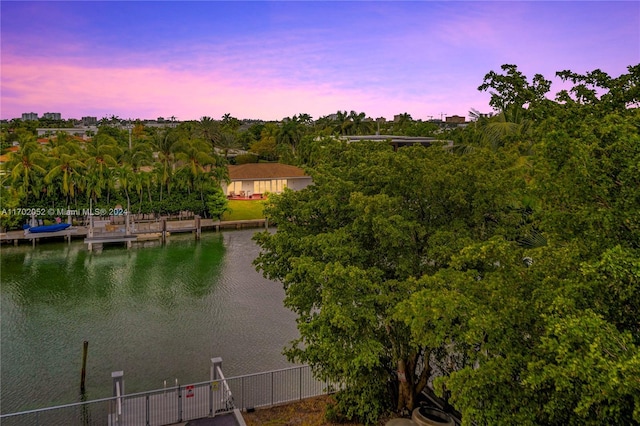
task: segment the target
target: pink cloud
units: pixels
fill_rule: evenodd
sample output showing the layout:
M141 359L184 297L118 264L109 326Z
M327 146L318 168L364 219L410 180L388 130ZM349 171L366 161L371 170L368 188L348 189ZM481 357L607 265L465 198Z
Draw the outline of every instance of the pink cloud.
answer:
M205 115L217 118L228 112L241 118L281 119L304 111L316 118L344 109L363 111L370 115L392 118L393 114L408 112L416 118L427 117L420 112L431 103L429 97L389 97L379 91L337 88L329 83L287 83L285 78L266 78L260 81L253 72L242 74L221 68L179 70L144 66L139 68L118 66L111 68L88 67L74 64L37 61L26 63L4 58L2 84L2 118L17 118L24 112L61 112L66 118L78 118L84 115L108 116L113 114L125 118L155 118L159 116L176 116L179 120L197 119ZM466 114L470 105L452 108L451 114ZM443 101L432 98L433 103Z

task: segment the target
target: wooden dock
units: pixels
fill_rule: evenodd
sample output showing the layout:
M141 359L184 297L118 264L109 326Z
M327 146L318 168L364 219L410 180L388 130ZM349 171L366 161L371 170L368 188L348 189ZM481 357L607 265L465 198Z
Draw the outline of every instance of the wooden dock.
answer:
M18 245L23 242L30 242L33 246L42 240L63 238L69 242L75 238L81 238L91 251L95 245L100 246L104 244L123 244L127 247L131 247L133 243L154 240L165 242L171 233L193 233L198 240L202 231L213 231L218 232L225 229L268 228L268 221L264 219L241 220L231 221L222 221L210 219L188 219L171 221L163 220L140 222L131 222L130 231L127 235L124 224L110 224L106 226L106 221L101 221L101 227L94 227L91 233L89 226L74 226L62 231L32 234L19 230L0 233L0 243Z
M88 250L92 251L94 247L97 248L102 248L103 244L118 243L124 243L127 248L130 248L133 242L137 241L138 236L134 235L129 235L116 234L112 235L100 235L96 236L88 237L84 239L84 243L88 245Z
M35 247L35 243L41 240L53 238L63 238L70 242L72 238L87 236L87 231L85 227L71 227L61 231L42 233L28 233L23 230L11 231L4 233L0 233L0 243L8 243L16 245L23 241L30 241Z

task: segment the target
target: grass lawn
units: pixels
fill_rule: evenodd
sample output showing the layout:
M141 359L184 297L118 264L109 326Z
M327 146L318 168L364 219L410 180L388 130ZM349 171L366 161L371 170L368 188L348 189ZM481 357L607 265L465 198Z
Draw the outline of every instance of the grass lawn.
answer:
M222 217L223 221L241 220L260 219L264 218L263 211L263 200L229 200L229 209Z

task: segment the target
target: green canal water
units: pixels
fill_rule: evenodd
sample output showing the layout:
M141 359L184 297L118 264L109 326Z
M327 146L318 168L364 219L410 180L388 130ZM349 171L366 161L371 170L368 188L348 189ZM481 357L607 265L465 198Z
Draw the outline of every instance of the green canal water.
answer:
M189 235L172 236L165 246L138 247L127 250L119 246L107 247L100 253L90 253L82 242L41 244L33 248L29 245L14 247L2 246L0 256L1 339L0 344L0 405L2 414L79 401L83 341L89 341L86 382L86 400L111 396L111 372L123 370L127 393L163 388L165 379L170 386L177 379L182 384L206 381L209 375L210 358L223 357L223 372L229 377L291 366L281 353L285 345L297 335L294 314L282 306L284 294L281 284L264 279L250 264L259 251L251 239L254 229L205 234L198 243Z

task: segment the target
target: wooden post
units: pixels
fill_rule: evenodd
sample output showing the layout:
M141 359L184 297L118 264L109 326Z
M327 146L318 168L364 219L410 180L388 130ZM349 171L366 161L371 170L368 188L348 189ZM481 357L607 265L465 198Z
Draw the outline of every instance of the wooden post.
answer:
M87 356L88 350L88 341L84 341L83 344L82 366L81 375L81 386L80 384L81 393L84 394L85 392L86 367Z
M166 239L167 227L166 218L162 218L161 220L162 234L162 242L163 244L166 243Z
M130 210L131 210L129 197L128 199L127 197L127 209L125 214L126 218L125 231L125 235L129 236L131 232L130 229L131 224L130 221ZM134 226L135 224L135 217L134 219Z
M93 215L90 211L89 221L88 236L89 238L93 238L94 233L92 232L94 231L93 224Z
M196 228L195 232L195 236L196 240L199 240L201 236L201 220L200 216L196 215L195 218L195 228Z

